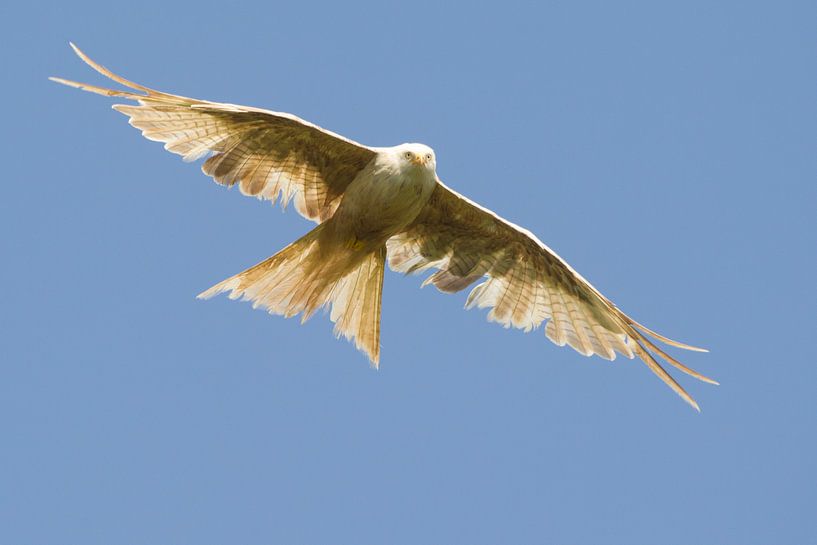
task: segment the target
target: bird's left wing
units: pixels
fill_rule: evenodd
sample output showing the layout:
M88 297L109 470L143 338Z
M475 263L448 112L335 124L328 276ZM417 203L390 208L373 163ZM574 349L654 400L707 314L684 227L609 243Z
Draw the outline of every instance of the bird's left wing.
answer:
M545 332L548 338L560 346L567 344L586 356L595 354L610 360L615 359L617 352L629 358L639 356L649 368L686 401L698 410L698 405L658 362L653 352L686 373L710 383L715 382L680 363L655 345L648 336L674 346L691 350L704 351L663 337L640 325L622 312L556 254L529 232L513 224L453 191L439 181L428 203L414 222L387 242L389 263L393 270L407 274L433 268L439 269L423 282L433 284L443 292L454 293L462 290L478 280L483 279L468 295L466 307L490 308L489 320L529 331L547 321Z
M122 78L92 60L71 43L78 56L99 73L130 89L126 91L108 89L58 78L50 79L63 84L106 96L120 97L136 101L139 105L114 105L114 109L130 117L130 124L139 129L146 138L164 143L167 150L180 155L188 162L209 155L201 169L223 186L238 185L242 193L275 202L280 198L284 206L293 199L297 211L305 217L319 223L331 217L338 205L345 190L357 174L377 154L374 150L319 127L290 114L249 107L200 100L157 91Z

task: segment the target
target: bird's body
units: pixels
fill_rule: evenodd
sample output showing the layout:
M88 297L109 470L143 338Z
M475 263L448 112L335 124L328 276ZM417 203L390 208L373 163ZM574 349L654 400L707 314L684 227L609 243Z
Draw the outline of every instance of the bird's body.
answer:
M681 364L653 343L649 337L680 348L704 351L663 337L632 320L533 235L446 187L437 177L435 152L423 144L404 144L392 147L367 147L286 113L188 98L150 89L115 75L74 48L78 55L97 71L132 90L118 91L52 77L58 82L95 93L137 101L139 105L115 105L146 138L163 142L168 150L191 160L208 157L201 169L223 186L237 185L243 193L272 201L293 202L297 212L319 224L313 230L266 260L213 286L199 296L206 298L221 292L252 301L254 306L288 317L301 314L303 321L321 308L328 308L337 334L348 338L378 366L380 355L380 315L383 279L386 263L394 270L405 274L437 269L426 281L446 293L458 292L481 280L469 293L466 307L490 308L489 320L529 331L545 323L545 335L558 345L568 344L582 354L614 359L617 353L632 358L638 355L657 376L697 409L697 404L655 359L654 353L684 372L708 382L715 382Z
M436 186L435 164L433 150L421 144L404 144L399 146L378 149L369 161L351 181L333 215L308 234L262 263L222 282L201 294L202 299L228 290L233 298L241 296L275 313L289 317L300 313L306 321L317 309L332 306L331 319L336 323L335 332L353 341L377 366L380 352L379 337L382 284L388 240L414 221L425 206Z
M384 245L388 239L401 231L414 220L426 204L436 185L435 161L432 149L421 144L404 144L399 146L384 148L376 148L376 155L349 185L339 206L332 218L339 233L373 245Z

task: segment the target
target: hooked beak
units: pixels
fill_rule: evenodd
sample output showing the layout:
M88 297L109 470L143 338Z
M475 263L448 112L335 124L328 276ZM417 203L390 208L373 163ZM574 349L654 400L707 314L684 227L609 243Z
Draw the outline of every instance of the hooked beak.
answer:
M425 155L420 154L416 154L412 159L412 163L419 166L425 166L427 162Z

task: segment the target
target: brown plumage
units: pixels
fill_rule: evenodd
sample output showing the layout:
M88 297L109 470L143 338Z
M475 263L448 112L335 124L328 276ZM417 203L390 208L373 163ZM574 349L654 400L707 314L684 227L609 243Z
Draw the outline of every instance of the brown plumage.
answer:
M156 91L121 78L88 58L72 44L78 55L95 70L132 90L118 91L52 77L57 82L99 94L135 100L139 105L115 105L145 137L165 143L165 148L189 161L208 156L201 169L223 186L238 185L242 193L286 205L291 200L299 213L319 224L315 229L263 262L221 282L199 296L204 298L227 291L231 298L242 297L272 313L306 319L321 308L330 307L336 333L349 339L377 365L380 357L380 311L385 260L394 271L410 273L436 269L425 281L450 294L479 282L468 295L466 307L489 308L488 320L529 331L545 323L545 335L559 346L567 344L585 356L596 355L613 361L617 353L629 358L636 356L694 408L699 406L657 361L656 355L687 374L709 383L718 383L686 367L657 346L650 338L687 350L706 351L668 339L631 320L535 236L449 189L436 176L436 159L431 149L418 143L384 148L364 146L286 113L199 100Z

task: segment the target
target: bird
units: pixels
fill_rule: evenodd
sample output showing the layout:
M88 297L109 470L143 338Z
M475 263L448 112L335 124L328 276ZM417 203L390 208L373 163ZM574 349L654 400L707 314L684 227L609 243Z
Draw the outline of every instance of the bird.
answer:
M115 74L69 43L77 56L94 70L126 89L116 90L55 77L48 79L84 91L136 102L112 106L148 139L164 143L164 148L189 162L204 158L202 171L224 187L238 186L240 193L286 206L291 202L299 214L316 223L316 227L267 259L212 286L197 297L207 299L223 292L286 318L301 315L302 323L319 310L328 310L336 337L345 336L379 368L381 303L386 263L395 272L407 274L434 271L422 283L452 294L472 286L464 307L488 308L487 320L528 332L544 325L544 335L558 346L568 345L581 354L614 360L617 354L639 359L668 386L700 413L699 405L662 366L659 359L706 383L719 383L682 364L655 343L698 352L708 350L669 339L631 319L535 235L449 188L436 174L436 152L424 144L406 143L390 147L368 147L288 113L185 97L148 88Z

